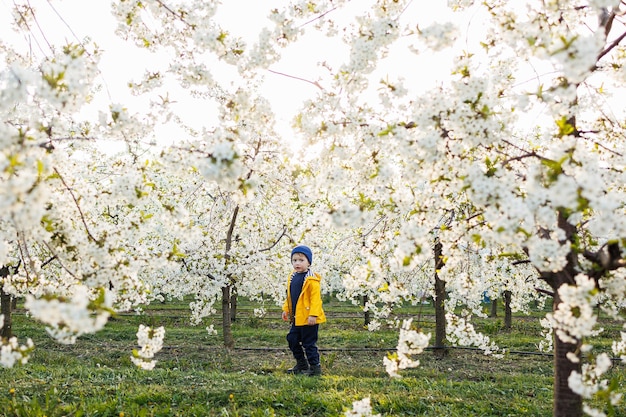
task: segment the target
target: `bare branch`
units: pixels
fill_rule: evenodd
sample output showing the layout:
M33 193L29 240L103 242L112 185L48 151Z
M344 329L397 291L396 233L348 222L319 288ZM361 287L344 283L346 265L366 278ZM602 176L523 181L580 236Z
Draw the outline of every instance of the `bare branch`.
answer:
M259 250L259 252L263 252L268 251L275 247L280 241L281 239L287 235L287 228L288 227L284 226L283 227L282 233L278 237L273 244L266 248L263 248Z
M598 55L597 60L599 60L602 58L617 46L626 36L626 32L624 32L610 44Z
M156 0L158 4L166 9L167 11L178 19L189 27L193 29L193 25L189 24L184 18L183 16L179 14L174 11L160 0Z
M595 145L607 151L608 152L620 157L624 155L623 154L614 150L609 148L601 143L592 139L582 135L582 134L591 133L593 134L598 132L592 131L581 131L581 137L588 140Z
M33 19L43 38L47 45L50 50L54 50L53 49L50 43L46 37L38 21L36 16L30 3L30 1L27 1L28 6L29 10L33 17Z
M82 222L89 237L93 242L97 242L97 239L92 235L90 231L79 203L71 189L65 181L63 177L55 167L54 172L58 175L62 183L66 188L73 200L76 206L80 216Z
M363 234L359 235L355 234L347 237L341 240L334 246L333 251L335 250L339 247L347 240L355 238L362 238L367 236L371 233L377 228L379 224L387 218L386 216L383 216L378 219L370 229Z
M55 255L54 255L48 259L49 260L44 261L41 265L42 268L46 266L52 262L53 261L59 258Z
M539 293L541 293L547 295L551 297L554 297L555 293L539 288L536 287L535 290Z
M29 269L33 268L34 263L30 255L23 232L18 231L17 234L18 249L20 253L20 258L24 261L25 265L24 269L26 276L27 280L30 280L30 276ZM30 268L26 268L27 262Z
M58 257L54 251L54 250L48 243L44 242L44 244L53 255L54 259L57 259L61 268L65 270L69 275L78 280L78 277L63 264Z
M324 90L322 86L316 81L315 82L302 78L290 75L276 71L270 69L266 70L268 71L275 74L302 81L309 83L317 87L321 90L323 91Z
M297 27L300 28L301 28L312 23L317 20L321 19L322 18L326 15L332 12L338 8L338 6L335 7L323 13L304 23Z

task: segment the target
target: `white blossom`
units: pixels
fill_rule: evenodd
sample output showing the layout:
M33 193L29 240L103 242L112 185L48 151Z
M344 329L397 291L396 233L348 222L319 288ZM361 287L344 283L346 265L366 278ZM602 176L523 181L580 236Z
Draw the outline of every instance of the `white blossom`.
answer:
M0 344L0 365L6 368L13 368L16 364L23 365L27 363L30 357L30 353L34 350L34 345L31 339L29 338L26 345L19 345L16 337L12 337L7 341L3 340Z
M597 293L594 281L582 273L576 276L576 285L564 285L560 287L559 292L561 302L556 310L552 313L547 315L548 319L552 320L552 326L555 330L556 335L564 341L573 343L586 337L595 335L602 331L602 329L596 329L597 317L593 310L597 300Z
M357 400L352 403L352 408L344 412L343 416L348 417L380 417L380 414L374 414L371 405L371 401L369 397L366 397L361 400Z
M66 344L73 344L80 335L94 333L103 328L112 313L112 299L110 293L103 289L100 293L102 298L96 304L89 288L83 285L75 285L68 297L48 297L36 298L31 295L26 296L25 307L33 317L48 325L46 329L49 335L59 342Z
M392 377L400 377L399 371L403 369L413 368L419 366L420 360L414 360L412 356L421 354L428 345L431 335L427 334L411 329L412 318L403 321L400 330L399 338L395 354L384 358L383 362L386 368L387 373Z
M141 348L139 350L133 349L131 360L137 367L146 370L153 370L157 361L153 359L156 353L158 353L162 348L165 335L165 330L163 326L153 329L142 324L139 327L137 334L138 344Z

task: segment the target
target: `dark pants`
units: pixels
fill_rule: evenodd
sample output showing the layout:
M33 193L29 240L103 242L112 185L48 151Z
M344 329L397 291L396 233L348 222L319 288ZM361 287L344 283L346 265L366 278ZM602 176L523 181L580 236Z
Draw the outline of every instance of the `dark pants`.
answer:
M312 326L298 326L292 325L290 330L286 337L288 342L289 347L293 354L294 358L298 361L304 360L306 354L306 359L311 366L315 366L320 364L320 358L317 346L319 324Z

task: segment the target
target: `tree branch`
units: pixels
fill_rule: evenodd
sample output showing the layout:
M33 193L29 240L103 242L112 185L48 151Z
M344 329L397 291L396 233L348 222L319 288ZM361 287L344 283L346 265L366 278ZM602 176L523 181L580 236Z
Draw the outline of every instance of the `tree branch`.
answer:
M603 245L598 251L594 252L586 250L582 253L585 258L600 267L600 270L594 271L592 275L600 277L609 271L615 270L626 266L626 260L621 257L621 251L618 243L613 242Z
M599 132L593 131L580 131L580 137L581 137L588 140L595 145L617 156L623 156L623 154L614 150L609 148L601 143L588 137L584 136L584 134L595 134Z
M312 23L313 22L322 18L326 15L332 12L338 8L338 6L335 6L335 7L323 13L304 23L297 27L300 28L301 28Z
M624 32L610 44L598 55L597 59L598 61L602 58L618 45L626 36L626 32Z
M73 200L76 206L80 216L82 222L84 226L88 236L93 242L99 242L95 238L91 233L88 226L83 213L77 199L76 198L71 189L65 181L63 177L55 167L54 172L58 175L62 183L65 187L69 193Z
M512 157L502 162L503 165L507 165L510 163L514 161L520 161L520 160L532 157L536 157L538 156L534 151L529 153L515 157Z
M53 258L58 260L59 264L63 270L64 269L73 279L79 280L79 278L63 264L60 259L57 255L54 250L48 243L44 242L44 244L53 255Z
M348 236L341 240L334 246L333 251L337 249L341 244L347 240L355 238L363 238L367 236L371 233L377 228L379 224L387 218L387 216L381 216L368 231L360 235L356 234Z
M306 82L311 84L317 87L321 90L323 91L324 90L322 86L316 81L315 82L302 78L290 75L276 71L269 69L267 69L268 72L287 77Z
M283 226L283 231L273 244L266 248L263 248L259 250L259 252L263 252L268 251L275 247L280 241L282 238L286 236L287 232L287 227L285 226Z
M30 280L30 276L29 269L33 268L34 263L30 255L24 236L23 232L18 231L17 234L18 249L20 254L20 258L24 261L25 265L24 269L26 276L27 280ZM30 268L26 268L27 262ZM22 245L24 246L22 249Z
M44 261L41 265L42 268L46 266L50 263L58 258L57 256L53 254L53 256L48 259L49 260Z
M549 291L536 287L535 290L539 293L541 293L547 295L551 297L554 297L555 293Z
M193 29L193 25L189 24L184 18L183 16L178 14L171 9L170 7L165 4L160 0L156 0L157 3L161 6L167 11L178 19L189 27Z

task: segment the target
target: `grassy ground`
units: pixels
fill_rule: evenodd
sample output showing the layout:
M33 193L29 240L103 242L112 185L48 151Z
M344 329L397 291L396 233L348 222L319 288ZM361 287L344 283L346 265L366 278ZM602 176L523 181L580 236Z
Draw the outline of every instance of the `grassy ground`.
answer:
M332 302L326 306L330 321L320 329L320 345L324 375L320 378L285 375L285 370L294 364L285 342L287 328L276 309L263 319L255 318L249 313L254 306L242 302L238 320L233 327L237 347L230 352L222 348L221 335L209 336L202 326L190 327L182 304L168 304L151 307L144 316L126 315L117 317L99 334L81 337L75 345L65 346L52 342L41 328L21 314L14 316L14 332L22 342L29 336L36 343L36 350L27 366L13 369L0 369L0 416L340 416L355 401L369 396L375 412L387 416L550 416L552 403L552 358L533 353L540 338L537 320L515 318L512 331L503 332L501 318L483 320L481 326L501 345L517 353L496 359L471 350L453 349L445 359L436 360L431 351L421 356L422 366L405 372L403 379L393 380L385 374L381 359L396 345L397 333L390 329L374 333L363 330L363 321L356 308ZM131 350L137 347L135 334L140 323L166 327L165 347L157 356L159 363L154 371L144 371L134 368L129 359ZM420 308L422 315L414 318L427 330L434 326L431 306L405 308L399 313L415 315ZM623 368L617 367L612 375L625 384L626 373ZM220 328L219 317L212 321L216 329Z

